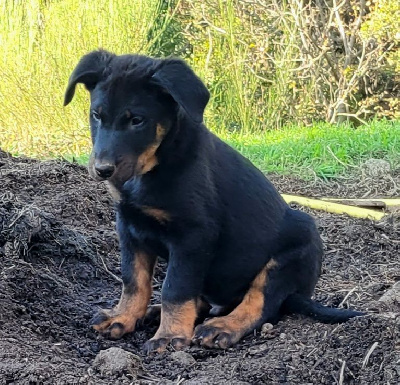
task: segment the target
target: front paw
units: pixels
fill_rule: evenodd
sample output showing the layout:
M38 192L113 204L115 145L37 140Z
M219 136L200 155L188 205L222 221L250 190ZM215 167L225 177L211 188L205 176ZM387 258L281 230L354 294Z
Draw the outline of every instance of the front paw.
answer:
M91 322L91 326L97 331L105 337L114 340L119 339L126 334L134 331L136 326L137 318L133 316L126 314L121 314L114 310L101 310L92 318Z
M144 350L146 354L157 353L161 353L166 350L169 345L176 351L181 350L190 345L192 339L181 336L175 336L161 335L156 337L154 337L147 341L144 346Z

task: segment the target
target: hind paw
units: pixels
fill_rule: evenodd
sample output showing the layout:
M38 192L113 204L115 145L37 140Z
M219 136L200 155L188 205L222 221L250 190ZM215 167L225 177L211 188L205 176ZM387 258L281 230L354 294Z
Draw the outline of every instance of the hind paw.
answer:
M226 349L233 345L241 338L244 333L242 333L238 330L235 330L229 323L221 321L223 317L208 320L201 324L196 327L194 333L193 342L199 345L210 348L215 348Z

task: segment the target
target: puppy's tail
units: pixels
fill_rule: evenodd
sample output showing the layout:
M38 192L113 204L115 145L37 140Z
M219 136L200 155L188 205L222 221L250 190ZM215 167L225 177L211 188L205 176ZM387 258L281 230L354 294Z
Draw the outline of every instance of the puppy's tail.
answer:
M344 322L354 317L366 315L362 312L344 309L332 308L324 306L301 294L291 294L284 302L282 308L283 312L287 314L294 313L304 315L310 317L323 323L327 323L331 324Z

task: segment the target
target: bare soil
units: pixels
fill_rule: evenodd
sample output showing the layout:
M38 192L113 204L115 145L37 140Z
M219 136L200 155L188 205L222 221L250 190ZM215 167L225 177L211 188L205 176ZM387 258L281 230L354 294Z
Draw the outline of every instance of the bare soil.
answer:
M155 331L157 324L146 325L119 341L110 341L101 337L89 327L91 317L99 307L111 307L120 295L118 242L114 229L114 214L111 200L103 184L92 182L83 167L60 161L38 161L12 157L0 151L0 384L128 384L132 383L227 384L400 384L400 300L394 296L379 301L400 279L400 261L399 257L400 229L398 217L395 213L379 223L303 209L315 215L325 246L325 256L322 275L314 297L326 305L349 307L367 311L370 315L339 325L325 325L297 316L286 317L270 330L249 336L236 346L225 351L190 347L183 356L167 352L157 356L146 356L140 351L143 344ZM361 173L341 180L306 182L283 176L269 176L281 192L303 194L309 196L344 196L348 197L395 196L399 194L400 176L395 174L371 179ZM97 353L111 347L119 347L140 357L139 371L135 372L119 369L108 375L93 364ZM159 264L154 283L154 302L158 302L165 265Z

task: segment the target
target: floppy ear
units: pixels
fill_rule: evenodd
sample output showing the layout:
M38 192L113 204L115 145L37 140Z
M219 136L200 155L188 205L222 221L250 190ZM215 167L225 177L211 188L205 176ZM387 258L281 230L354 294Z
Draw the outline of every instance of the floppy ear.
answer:
M166 59L161 62L161 64L152 77L153 81L167 91L178 104L195 123L201 123L203 120L203 113L210 96L209 92L199 77L197 77L190 67L181 60L177 59Z
M79 83L83 83L89 91L93 90L101 78L103 72L110 61L115 55L103 50L99 50L97 51L93 51L83 56L70 76L69 81L64 98L64 106L68 105L73 98L76 86Z

